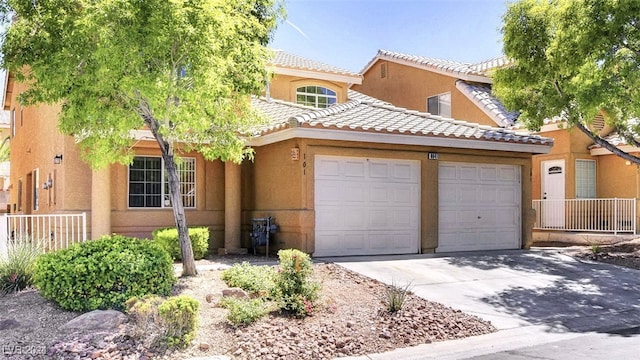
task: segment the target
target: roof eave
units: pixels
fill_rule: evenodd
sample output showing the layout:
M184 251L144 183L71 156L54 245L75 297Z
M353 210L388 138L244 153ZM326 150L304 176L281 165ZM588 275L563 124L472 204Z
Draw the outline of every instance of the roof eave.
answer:
M300 128L289 128L263 135L247 139L247 146L262 146L295 138L324 139L331 140L403 145L431 146L461 148L465 149L505 151L522 153L543 154L549 153L554 144L539 144L499 141L490 141L479 139L458 138L400 134L344 130L298 127Z
M396 63L432 72L462 80L481 83L492 84L492 80L490 77L473 74L467 74L451 70L443 69L436 66L419 64L413 61L401 59L392 56L381 54L377 54L361 72L361 74L366 74L377 61L382 60Z
M362 76L356 76L341 74L324 72L309 70L300 69L277 66L273 66L271 71L275 74L293 76L323 80L337 82L341 82L349 84L362 84Z
M590 155L594 156L609 155L613 154L611 151L603 147L598 146L590 149ZM622 145L617 147L619 148L619 149L627 153L635 153L640 152L640 148L629 145Z
M456 81L456 88L466 97L482 111L486 115L500 127L509 126L499 118L497 114L491 111L486 107L479 103L475 97L467 92L464 85L461 81Z

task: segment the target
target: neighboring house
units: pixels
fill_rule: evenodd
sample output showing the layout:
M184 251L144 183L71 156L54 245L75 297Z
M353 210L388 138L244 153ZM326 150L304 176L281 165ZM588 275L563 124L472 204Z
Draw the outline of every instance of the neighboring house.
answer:
M519 248L531 245L532 214L529 209L532 193L530 178L532 155L549 152L553 142L547 138L407 110L348 89L363 82L360 75L277 50L271 65L273 76L263 97L252 98L253 104L269 118L269 123L258 129L246 142L255 149L255 159L239 165L217 161L206 161L198 154L184 154L185 161L180 169L182 195L189 224L208 226L212 232L211 247L233 252L251 246L248 235L253 217L274 216L280 229L275 236L277 248L298 248L315 256L412 253L442 251ZM10 194L14 212L41 214L85 211L91 213L92 238L111 232L148 237L154 228L173 225L173 215L168 203L159 151L147 130L136 131L135 160L131 166L112 165L106 170L93 171L81 161L73 139L59 134L56 129L56 108L45 106L22 108L15 98L25 88L8 77L5 108L19 115L13 126L12 151L12 184L21 184Z
M555 139L554 146L548 154L534 155L531 175L533 204L537 214L536 225L538 229L633 232L631 217L640 215L630 203L594 199L616 198L637 199L640 195L640 174L637 166L633 166L606 150L594 145L592 140L577 129L565 129L559 122L549 121L538 134ZM474 64L444 60L380 50L363 70L363 81L361 85L352 85L352 89L406 108L487 125L509 128L518 128L517 120L518 114L507 110L501 102L491 94L491 74L496 68L507 65L506 59L501 57ZM613 129L605 126L603 116L598 116L593 123L593 130L602 136L607 136L617 144L621 143ZM625 150L633 153L640 151L626 146ZM539 200L554 200L543 205ZM572 199L591 199L592 201L581 200L577 202ZM586 207L590 210L579 209L574 206Z
M491 82L490 74L492 70L505 64L504 58L497 58L476 64L464 63L405 54L383 50L379 50L375 57L362 70L363 80L361 85L353 84L352 89L399 106L449 118L465 120L489 126L508 127L513 126L518 114L507 111L501 103L491 95Z

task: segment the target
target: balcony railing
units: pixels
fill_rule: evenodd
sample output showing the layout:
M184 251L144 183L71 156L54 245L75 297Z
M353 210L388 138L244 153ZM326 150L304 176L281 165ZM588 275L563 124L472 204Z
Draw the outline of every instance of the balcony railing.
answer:
M620 233L636 233L636 199L604 198L606 199L574 199L552 200L533 200L533 207L536 212L536 221L533 229L573 231Z
M82 242L87 239L87 234L86 213L79 214L60 214L38 215L0 215L0 255L6 253L9 246L24 243L28 243L42 248L43 251L53 251L66 248L75 243Z

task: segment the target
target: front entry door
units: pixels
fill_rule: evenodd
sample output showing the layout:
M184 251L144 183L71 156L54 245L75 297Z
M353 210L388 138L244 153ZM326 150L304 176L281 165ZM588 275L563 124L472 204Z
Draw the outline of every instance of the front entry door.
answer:
M541 191L542 195L541 218L543 228L563 228L565 225L565 174L566 170L564 160L542 161L542 172Z

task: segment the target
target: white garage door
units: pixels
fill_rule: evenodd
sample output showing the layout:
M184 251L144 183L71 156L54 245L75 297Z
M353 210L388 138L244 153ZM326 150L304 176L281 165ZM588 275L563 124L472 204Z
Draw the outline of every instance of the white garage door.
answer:
M314 165L315 193L315 249L314 256L328 256L417 253L419 249L420 223L420 167L418 161L329 156L316 156Z
M520 167L510 165L454 163L440 163L439 168L439 198L438 245L436 252L508 249L520 249L521 229L521 198Z

